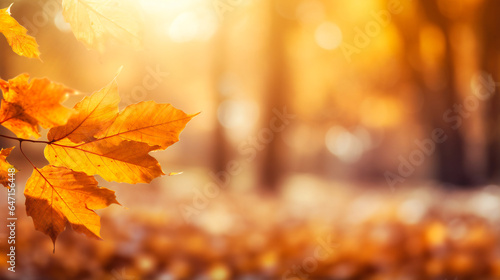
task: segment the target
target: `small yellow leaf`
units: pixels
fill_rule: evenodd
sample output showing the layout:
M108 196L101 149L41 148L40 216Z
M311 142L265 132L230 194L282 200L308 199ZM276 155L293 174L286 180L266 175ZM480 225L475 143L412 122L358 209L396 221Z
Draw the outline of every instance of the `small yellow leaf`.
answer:
M38 49L38 45L35 39L31 36L27 35L27 29L18 23L10 14L10 9L12 5L7 8L0 10L0 33L3 33L6 38L8 43L11 47L13 51L19 55L24 56L30 58L39 58L40 53Z

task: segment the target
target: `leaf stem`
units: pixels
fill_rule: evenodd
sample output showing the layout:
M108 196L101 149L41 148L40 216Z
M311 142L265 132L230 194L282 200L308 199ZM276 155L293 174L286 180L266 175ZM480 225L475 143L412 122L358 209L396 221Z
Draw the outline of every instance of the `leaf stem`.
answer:
M20 142L20 143L24 141L28 142L37 143L43 143L48 144L52 143L48 141L34 140L26 139L15 137L14 137L3 135L0 134L0 137L6 138L7 139L16 140Z

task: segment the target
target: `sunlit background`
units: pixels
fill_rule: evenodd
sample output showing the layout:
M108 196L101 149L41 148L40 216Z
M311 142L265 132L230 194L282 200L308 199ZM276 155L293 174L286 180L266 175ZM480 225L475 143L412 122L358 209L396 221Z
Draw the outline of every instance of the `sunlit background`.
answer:
M144 46L140 51L110 40L104 52L88 50L76 39L62 15L60 0L30 1L0 0L0 9L13 4L11 13L39 42L42 62L14 55L5 40L0 38L0 78L7 80L27 71L33 77L46 77L79 91L65 102L68 107L107 84L123 65L118 81L122 107L145 100L170 103L188 113L200 112L181 134L181 141L156 155L165 172L184 172L176 176L157 178L149 185L131 185L100 181L101 185L115 190L122 205L100 210L103 241L93 241L67 229L58 239L54 255L50 238L35 230L31 219L25 215L22 187L18 191L18 258L16 274L6 271L7 230L1 229L0 278L10 279L340 279L394 279L398 280L441 279L500 279L499 223L500 219L500 126L499 97L496 90L500 76L500 0L348 0L140 0L145 25ZM16 148L9 159L21 172L16 175L18 186L23 186L32 169ZM26 143L25 148L37 166L44 167L43 145ZM0 221L7 217L7 200L0 200ZM17 143L1 140L2 147L11 147ZM0 134L12 135L3 127Z

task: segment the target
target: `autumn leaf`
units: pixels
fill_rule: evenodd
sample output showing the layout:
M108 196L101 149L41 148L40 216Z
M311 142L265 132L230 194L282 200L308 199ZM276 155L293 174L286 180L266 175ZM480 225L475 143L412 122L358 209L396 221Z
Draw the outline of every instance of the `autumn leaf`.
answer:
M118 105L120 102L120 98L118 94L118 85L117 87L116 77L113 81L103 88L91 95L86 97L74 106L74 113L64 126L55 127L48 132L47 137L49 141L58 141L66 137L74 143L87 142L93 140L98 132L105 130L116 118L119 112Z
M100 218L93 210L103 208L117 202L113 191L99 187L93 175L98 175L109 181L132 183L150 183L154 178L165 175L156 159L149 154L153 151L163 150L178 141L180 133L195 115L188 115L169 104L159 104L149 101L131 105L120 112L118 106L120 102L116 78L106 86L80 101L71 110L60 104L72 90L45 79L34 79L30 81L26 73L7 81L0 80L0 88L4 96L0 108L0 123L15 133L19 138L3 136L7 138L19 140L21 152L35 168L25 187L27 214L32 217L36 229L50 236L54 244L57 237L68 224L76 231L93 238L99 238ZM40 169L35 166L23 151L21 144L25 141L47 144L44 151L46 159L52 164ZM8 169L12 167L6 160L13 148L0 150L0 183L8 186L9 178ZM28 137L40 137L39 126L50 129L47 135L48 141L27 140ZM168 175L180 174L172 172Z
M2 90L4 99L2 100L0 108L0 123L21 138L40 137L39 129L39 125L45 128L49 128L66 124L66 123L72 112L73 111L59 104L66 99L68 93L74 91L60 84L54 83L47 79L33 79L29 82L29 74L22 74L6 82L0 79L0 89Z
M45 156L51 164L66 167L76 171L84 172L90 175L99 175L107 181L123 182L132 184L139 183L148 183L155 178L164 174L157 160L147 153L158 148L145 143L132 141L116 141L115 139L107 138L92 141L85 143L76 144L66 139L47 145L45 152Z
M63 0L62 2L64 19L69 23L74 34L77 39L85 44L87 48L97 49L102 52L104 48L105 42L112 38L116 39L120 42L133 46L135 48L142 48L143 21L138 2L133 0L107 0L103 1L87 0Z
M182 111L175 108L169 104L158 104L153 101L147 101L136 104L132 104L124 109L105 132L100 137L110 138L117 137L124 140L130 140L144 142L154 146L159 146L161 150L165 149L179 140L179 134L185 127L188 121L192 119L195 115L188 115Z
M118 204L115 196L114 191L105 188L99 187L97 181L91 176L89 176L82 172L76 172L63 167L57 167L48 165L41 169L35 169L32 175L27 181L24 193L26 200L26 207L27 215L32 217L36 229L50 236L54 244L57 237L66 227L66 223L70 224L73 230L92 238L100 239L100 218L93 210L101 209L106 207L113 203Z
M8 175L13 173L9 173L9 169L15 168L6 160L7 158L15 147L14 147L9 148L0 150L0 184L5 185L3 186L9 188L9 183L13 180L11 179L12 177ZM8 181L10 177L11 181ZM14 171L17 172L17 170Z
M188 115L169 104L158 104L152 101L144 102L128 106L122 112L118 112L119 97L115 79L104 88L85 98L74 107L75 112L64 126L52 128L48 134L49 143L45 149L45 156L50 163L57 166L62 166L91 175L99 175L107 181L125 182L133 184L138 183L148 183L155 178L164 175L158 162L148 153L155 150L163 150L179 140L179 135L186 125L195 115Z
M38 45L35 39L31 36L27 35L27 29L18 23L10 14L11 4L8 8L0 9L0 32L3 33L6 38L8 43L16 54L30 58L39 58L40 53L38 49Z

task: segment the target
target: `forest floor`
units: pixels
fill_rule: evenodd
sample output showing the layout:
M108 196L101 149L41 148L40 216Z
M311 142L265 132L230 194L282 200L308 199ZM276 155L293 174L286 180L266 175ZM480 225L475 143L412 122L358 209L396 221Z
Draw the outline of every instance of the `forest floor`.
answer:
M432 184L421 184L417 187L407 187L394 190L324 181L309 175L297 175L287 179L281 193L276 196L262 195L254 191L227 191L193 202L195 194L179 196L154 186L137 196L137 190L126 193L119 199L125 207L113 206L97 212L102 216L102 241L91 240L68 229L58 237L54 254L50 238L34 230L31 218L27 217L20 205L17 244L17 261L15 274L7 270L7 242L0 242L0 278L5 279L253 279L392 279L400 280L441 279L500 279L500 246L499 239L500 201L500 187L492 185L468 191L443 190ZM2 230L0 239L5 241L7 232ZM190 215L182 214L188 208Z

